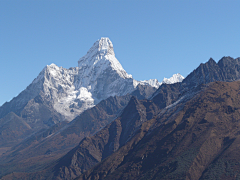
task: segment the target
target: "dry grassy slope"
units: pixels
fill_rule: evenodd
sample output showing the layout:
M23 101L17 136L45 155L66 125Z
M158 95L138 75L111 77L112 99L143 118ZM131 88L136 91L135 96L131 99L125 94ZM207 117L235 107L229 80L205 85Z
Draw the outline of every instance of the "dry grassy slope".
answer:
M192 179L236 179L240 177L240 155L239 151L240 143L240 82L215 82L208 85L192 99L185 103L181 103L174 108L176 112L170 111L157 118L157 120L153 119L144 123L135 136L117 151L88 171L77 179ZM147 132L149 126L156 127ZM167 120L160 125L160 121Z

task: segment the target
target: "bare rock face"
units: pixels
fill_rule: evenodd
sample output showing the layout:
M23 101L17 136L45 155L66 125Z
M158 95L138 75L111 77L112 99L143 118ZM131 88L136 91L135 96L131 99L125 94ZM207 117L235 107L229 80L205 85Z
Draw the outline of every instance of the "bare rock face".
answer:
M154 92L150 98L151 99L152 99L156 96L158 96L158 100L154 99L159 102L156 103L158 104L167 103L167 105L169 105L174 102L178 100L178 98L181 94L188 93L188 91L202 84L206 84L212 82L219 81L223 81L227 82L236 81L240 79L240 58L232 59L234 58L228 57L223 57L222 60L221 58L217 64L211 57L206 63L202 63L194 70L184 79L181 80L183 81L177 81L174 83L167 83L160 86L157 91ZM162 99L169 99L166 101ZM172 84L173 85L168 85L168 84ZM161 106L164 107L165 105ZM177 75L175 78L176 79Z
M225 82L235 81L239 79L240 77L239 73L240 67L240 62L239 58L234 59L230 57L224 57L217 63L211 58L210 57L209 61L204 64L202 64L195 70L191 73L183 80L183 84L191 87L196 86L200 84L205 84L210 82L219 81L227 81Z

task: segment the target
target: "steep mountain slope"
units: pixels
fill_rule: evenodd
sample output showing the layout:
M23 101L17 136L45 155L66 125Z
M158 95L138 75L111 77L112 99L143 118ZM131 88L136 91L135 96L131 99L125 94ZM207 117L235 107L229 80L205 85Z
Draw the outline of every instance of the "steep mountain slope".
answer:
M59 158L62 155L66 153L75 146L86 136L92 135L101 128L105 126L115 118L116 114L120 112L123 107L127 104L131 96L127 95L123 97L110 97L107 99L102 101L94 107L87 110L70 123L62 125L61 122L50 128L32 135L28 138L23 141L1 156L1 160L0 165L5 165L5 168L1 169L0 175L13 171L22 172L20 171L26 172L37 167L40 167L41 164L46 164L43 166L46 166L54 160Z
M23 119L12 112L8 114L4 117L5 118L0 119L0 147L6 147L11 146L20 142L23 138L24 137L31 134L32 133L32 129L31 128Z
M116 118L116 117L127 104L129 101L132 95L129 94L124 96L118 97L116 96L107 98L107 99L102 101L94 107L87 110L77 117L70 123L60 122L50 128L46 129L34 134L17 145L15 146L1 157L0 165L5 165L1 174L13 171L21 172L22 171L28 172L31 169L33 169L44 163L46 166L53 161L57 159L62 155L66 153L71 149L77 145L84 137L92 135ZM153 93L156 89L152 87L148 86L138 85L134 92L138 98L146 98ZM20 168L24 167L23 170Z
M63 118L61 114L57 113L51 106L44 101L43 100L41 95L39 95L29 101L21 111L19 116L17 115L13 112L8 113L7 115L0 119L0 147L12 147L19 143L32 134L36 133L40 130L42 131L52 126L57 123L62 122Z
M220 86L215 85L213 82L210 86L201 84L218 80L227 81L231 81L238 80L238 62L239 58L235 60L229 57L224 57L217 63L211 59L206 63L201 65L184 79L182 83L168 84L161 85L157 91L151 96L150 101L145 100L157 109L153 110L152 115L157 113L161 110L158 115L138 123L132 125L133 129L125 131L131 134L129 139L120 143L119 137L127 126L122 126L124 119L117 123L118 118L109 125L101 130L93 137L84 139L78 146L69 152L66 156L62 157L56 165L53 171L48 169L32 176L44 177L39 174L45 175L54 172L56 178L72 178L80 174L98 162L102 161L95 169L87 171L81 178L89 179L93 178L100 179L104 177L111 179L139 179L140 177L147 179L154 179L161 178L169 179L178 177L183 178L197 179L201 176L212 177L210 169L216 165L208 166L209 163L215 163L215 161L208 161L208 157L216 157L214 153L205 158L206 164L204 171L200 173L191 171L190 175L189 163L197 163L202 160L195 157L195 153L200 153L196 156L202 158L202 153L196 149L192 150L196 145L202 147L201 142L205 142L206 145L211 144L208 148L212 146L211 134L208 130L212 128L212 124L217 123L214 119L220 108L220 117L226 113L237 112L238 106L236 103L238 99L236 93L238 88L232 87L231 83L226 83L230 88L215 93ZM135 115L131 110L137 109L145 115L147 111L145 106L138 106L136 102L131 108L126 108L125 110L129 112L125 118L129 120L129 124L134 119ZM228 138L220 142L220 148L221 152L216 151L220 156L223 149L228 148L229 143ZM222 98L229 90L233 96L225 95L234 102L234 106L228 105L229 100ZM204 107L212 107L216 108L214 110L215 115L208 109L204 109ZM221 129L214 129L224 134L222 139L228 136ZM213 121L202 118L202 113ZM142 95L147 95L147 93L136 92L135 94ZM224 127L232 128L229 122ZM195 143L195 134L200 140ZM203 133L200 126L206 126ZM143 159L150 158L143 163L147 164L141 164ZM190 120L184 121L192 117L190 126L189 124ZM191 160L192 157L196 159L196 162ZM193 166L194 170L200 167ZM152 171L156 165L157 170ZM200 111L194 111L200 107ZM136 156L135 150L140 156ZM223 87L227 86L223 82ZM146 87L138 89L148 89ZM232 126L237 127L237 123ZM148 149L144 149L145 144ZM113 147L110 152L109 147ZM53 177L47 175L43 179L47 177ZM176 161L172 162L175 157ZM203 149L207 148L203 145ZM183 159L183 163L179 162ZM187 151L190 146L190 151ZM136 108L137 106L143 108ZM154 162L152 166L151 162ZM205 172L210 174L204 174Z
M50 175L54 172L54 178L72 178L80 174L98 162L102 161L102 163L110 163L111 165L107 164L107 167L101 165L101 169L111 167L111 170L100 170L106 175L115 170L120 164L124 164L123 158L134 151L132 149L141 141L143 146L148 141L142 141L146 134L151 134L153 131L157 133L160 127L162 134L158 134L156 138L165 135L171 139L180 136L175 134L173 138L168 132L173 132L168 129L168 127L175 129L177 127L181 129L183 123L180 121L171 120L171 124L169 119L173 119L182 118L179 114L184 109L187 102L192 102L196 97L200 97L208 91L202 91L207 88L201 85L203 83L208 83L220 79L227 81L237 80L239 78L237 74L238 69L237 67L238 59L235 60L228 57L224 57L217 63L211 59L206 63L202 64L187 77L182 83L168 84L162 84L156 92L151 97L150 105L158 108L153 114L156 114L161 110L160 114L137 125L137 131L126 131L134 135L127 141L121 144L116 137L121 136L121 131L118 131L118 127L124 129L127 127L117 126L108 126L92 137L84 139L77 147L72 150L55 165L54 171L47 169L45 173ZM111 143L116 145L110 153L106 153ZM124 119L130 119L134 117L134 113L126 113L129 115ZM103 131L107 138L102 141L102 136L98 136ZM111 154L109 162L106 157L115 151L116 157ZM148 93L132 92L139 95L145 95ZM194 104L184 113L192 113L191 108ZM129 178L126 172L120 179L126 176ZM131 106L131 109L126 108L125 111L130 110L135 108ZM96 176L102 178L102 174L97 174ZM140 112L146 112L143 107ZM200 124L205 124L205 120L203 120ZM85 175L83 177L87 178L89 174ZM122 174L120 169L117 173ZM91 174L89 177L92 177L96 175ZM53 177L48 175L43 178L43 179L47 177ZM117 119L116 119L112 124L116 123ZM146 87L138 89L147 89ZM220 65L224 62L224 66ZM150 147L148 151L152 151ZM96 152L97 156L93 156ZM137 175L133 175L134 179ZM164 145L168 144L167 141ZM142 155L141 158L145 159Z
M189 87L197 86L197 85L201 84L205 84L210 82L219 81L227 81L225 82L234 81L240 79L240 73L239 75L240 65L240 58L232 59L234 58L228 57L223 57L222 60L221 58L217 64L211 57L208 62L204 64L202 64L195 70L191 73L189 74L187 78L183 80L183 84L188 86Z
M174 84L164 84L152 95L154 96L150 98L155 104L159 106L160 109L162 109L178 100L180 95L181 95L181 87L182 89L181 83L176 83Z
M135 98L132 98L128 105L124 109L121 115L115 120L92 137L85 138L78 146L71 150L68 154L61 158L54 168L54 177L51 171L47 177L55 179L71 179L81 174L86 170L90 168L119 149L123 145L135 134L144 122L154 117L159 111L172 103L178 96L179 91L177 91L180 85L178 83L174 84L163 84L161 89L158 93L158 95L154 97L152 101L148 100L144 100L140 101ZM173 96L168 96L168 94L173 94ZM158 97L165 97L161 99ZM156 102L157 104L153 103Z
M205 86L200 86L191 91L191 94L182 96L181 100L173 105L167 107L157 116L143 123L133 137L125 143L122 147L100 163L77 179L173 179L236 179L240 176L239 172L240 168L239 164L240 160L239 155L240 138L239 134L240 104L240 95L239 97L240 82L215 82Z
M75 148L62 158L59 161L55 167L55 176L51 179L71 179L81 174L85 171L101 161L116 151L130 139L134 134L142 123L146 121L151 119L158 110L157 106L149 100L144 100L140 101L133 96L128 104L122 113L119 117L96 134L92 137L88 137L83 139L77 147Z
M174 102L180 101L181 99L182 98L187 99L191 99L194 95L196 90L197 92L199 87L198 87L190 85L186 86L186 84L182 83L174 83L176 84L167 85L169 84L164 84L156 91L155 95L151 98L153 102L157 105L159 109L162 109L172 104L174 105ZM211 58L206 64L202 64L194 71L200 72L202 73L198 73L199 79L205 79L204 83L205 82L210 82L215 80L216 78L215 79L211 78L206 78L210 76L205 77L205 72L201 70L204 69L208 69L208 70L206 74L212 74L216 71L215 70L214 68L209 68L209 66L216 64ZM77 173L83 172L83 168L85 170L84 166L81 165L81 166L77 164L76 167L72 162L71 166L75 170L70 170L67 168L68 175L75 174L72 172L79 172ZM193 72L185 79L189 82L194 81L195 83L193 76L192 77ZM229 58L223 58L219 61L219 65L223 60L225 61L229 61ZM97 145L89 145L93 142L91 141L85 146L89 146L92 147L92 146L96 147ZM94 163L90 161L91 157L88 161L84 161L87 165L89 162L94 164ZM222 71L228 71L227 68L229 67L225 66ZM86 155L82 152L80 153L77 151L80 154L84 154L83 157L89 157ZM63 172L62 173L62 178L66 172L67 171ZM235 80L239 77L235 76ZM66 171L66 167L65 167L61 169L65 169ZM228 81L227 80L226 77L224 80ZM203 82L199 82L200 85ZM76 152L76 149L72 150ZM193 89L191 90L189 92L189 89ZM95 161L95 163L98 162L99 161ZM210 71L213 69L213 72ZM69 156L67 157L71 159ZM74 159L76 159L76 155ZM231 71L228 72L231 73ZM94 141L97 142L99 141Z
M156 96L162 91L166 91L166 88L170 90L171 88L171 94L168 90L168 94L166 94L162 97L160 97L159 101L163 98L168 98L172 99L169 101L168 105L172 103L177 100L179 95L186 93L192 88L194 88L201 84L206 84L212 82L219 81L223 81L228 82L235 81L240 79L240 58L232 59L234 58L228 57L223 57L216 63L211 57L206 63L202 63L194 70L184 79L178 83L170 85L164 85L160 86L156 92L154 92L150 99L152 99Z

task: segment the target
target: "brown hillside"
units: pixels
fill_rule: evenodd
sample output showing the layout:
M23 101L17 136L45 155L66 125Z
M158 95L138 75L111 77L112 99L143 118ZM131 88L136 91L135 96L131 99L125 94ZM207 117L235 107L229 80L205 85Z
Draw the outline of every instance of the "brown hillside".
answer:
M198 89L200 90L192 99L186 94L179 103L166 109L157 117L143 123L136 134L124 145L117 151L88 171L77 179L158 179L189 179L193 180L198 179L236 179L240 177L240 158L239 154L240 142L240 82L215 82Z

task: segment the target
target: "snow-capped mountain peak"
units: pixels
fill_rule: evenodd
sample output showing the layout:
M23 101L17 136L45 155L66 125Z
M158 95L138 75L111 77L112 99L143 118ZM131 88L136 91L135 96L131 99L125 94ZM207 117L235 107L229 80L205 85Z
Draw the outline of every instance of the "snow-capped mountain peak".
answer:
M173 74L173 76L169 78L164 78L162 82L160 82L156 79L152 79L141 81L137 81L137 83L135 84L149 85L153 87L158 88L163 84L173 84L178 82L182 82L184 78L180 73L176 73L178 74Z
M157 88L162 84L156 79L150 79L148 80L138 81L138 83L136 84L149 85L153 87Z
M107 38L102 37L99 41L98 39L98 43L99 47L98 50L102 56L103 55L104 55L108 53L113 55L115 56L114 50L113 49L113 45L109 38L105 37Z
M88 68L90 71L98 69L98 72L100 73L102 72L111 66L111 68L117 72L122 78L132 78L132 76L126 73L122 66L116 58L115 55L112 42L111 42L109 38L102 37L101 39L96 41L87 53L86 55L79 59L78 63L78 67L81 69L84 68L82 69ZM101 72L99 72L100 69Z
M165 78L164 76L164 78L162 82L162 83L169 84L173 84L177 82L182 82L184 78L180 73L176 73L178 74L173 74L173 76L169 78Z
M89 50L86 55L79 59L78 63L78 67L75 67L67 69L58 66L54 64L48 65L42 70L34 81L17 97L12 100L9 104L17 104L18 111L24 107L27 103L29 101L39 95L41 96L43 100L57 112L66 120L70 121L87 109L94 106L102 100L112 96L122 96L132 92L135 90L138 84L147 85L158 88L161 84L155 79L144 81L136 81L125 71L115 56L113 45L109 38L102 38L97 40ZM165 78L164 83L172 83L179 80L178 75L167 81Z
M53 108L68 120L71 120L85 110L93 106L102 100L114 95L121 96L130 93L134 90L133 80L131 75L127 74L115 56L112 43L109 38L102 38L95 42L86 55L81 58L78 62L78 67L67 69L58 66L54 64L48 65L42 70L37 78L32 82L37 85L33 87L39 87L37 92L42 91L48 101L52 104Z

